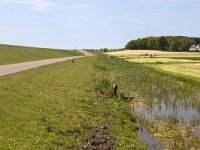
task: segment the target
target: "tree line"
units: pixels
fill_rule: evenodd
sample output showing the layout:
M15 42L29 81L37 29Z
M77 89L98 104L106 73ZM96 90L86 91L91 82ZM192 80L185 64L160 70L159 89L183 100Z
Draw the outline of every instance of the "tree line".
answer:
M124 47L127 49L136 50L142 49L149 50L158 50L169 51L167 50L176 51L188 51L191 46L191 45L195 44L199 44L200 42L200 38L191 37L179 36L163 36L159 37L148 37L135 40L133 40L127 43L128 44Z

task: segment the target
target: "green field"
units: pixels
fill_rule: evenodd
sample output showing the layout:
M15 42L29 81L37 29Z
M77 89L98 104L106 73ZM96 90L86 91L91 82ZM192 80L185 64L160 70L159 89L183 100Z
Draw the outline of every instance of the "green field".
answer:
M200 130L200 82L200 68L199 57L200 53L180 52L174 52L148 51L132 51L127 51L109 52L108 54L110 59L118 59L114 57L118 57L123 61L128 62L132 70L128 70L130 75L125 74L126 77L133 86L134 93L139 96L142 100L138 101L137 100L132 102L134 112L138 115L138 119L142 128L139 132L139 136L149 148L154 149L154 145L160 149L170 149L174 150L191 149L196 150L200 149L200 135L198 131ZM128 79L132 75L132 80ZM165 148L161 148L163 144ZM125 62L123 66L125 66Z
M186 76L191 77L192 77L198 80L200 80L200 63L189 63L187 64L170 64L170 65L168 64L156 65L155 68L163 70L168 72L175 73L180 76L184 76L184 74L186 78Z
M162 64L177 63L175 64L180 63L199 63L200 61L199 59L199 61L197 60L179 59L169 58L136 58L132 59L125 59L126 61L138 63L151 64L157 64L162 63L160 64L164 63Z
M200 140L192 135L193 133L200 124L199 120L189 116L189 123L178 123L183 120L188 116L187 110L199 115L200 105L199 97L200 87L199 81L187 79L161 70L159 68L155 69L152 65L187 65L191 64L195 65L199 63L187 63L189 62L155 64L131 63L115 57L109 57L100 53L95 53L95 56L86 58L77 59L74 64L69 61L51 65L4 77L0 77L0 109L1 113L0 132L0 149L81 149L88 145L90 149L92 142L97 149L114 149L125 150L134 149L141 150L145 149L145 145L152 147L157 145L147 145L138 134L138 132L144 132L144 128L153 135L155 140L167 145L167 149L178 150L186 149L188 146L197 150L200 146ZM149 120L137 112L137 106L147 107L145 111L153 109L157 110L148 113L157 112L155 120ZM163 111L174 110L177 112L187 113L185 116L174 115L162 116L157 109L157 107ZM116 98L113 96L113 84L118 84L119 90ZM131 97L135 98L131 101L126 100ZM189 136L182 134L186 132Z
M5 77L0 77L0 110L1 114L0 119L0 149L71 149L80 149L85 145L87 145L87 140L91 140L91 134L104 126L106 126L105 132L108 143L103 145L105 149L112 147L115 149L145 149L143 145L138 139L136 135L137 128L135 115L131 113L129 103L128 103L117 98L112 98L112 87L114 83L118 83L119 74L115 74L112 68L114 62L106 65L107 60L106 57L97 56L97 57L84 58L77 60L72 65L71 61L56 64ZM116 67L116 71L120 69ZM124 88L125 92L128 88Z
M126 50L128 51L111 52L107 54L109 55L119 57L125 59L125 60L130 62L146 64L159 70L167 72L183 77L185 76L186 78L190 77L194 79L200 80L200 53L196 52L167 52L163 51L137 50Z
M178 58L176 57L180 58L184 58L187 57L185 58L197 57L199 58L200 57L200 53L198 52L169 52L165 51L151 50L125 50L123 51L110 52L106 53L106 54L118 57L125 58L137 58L138 56L142 57L146 57L145 55L147 54L148 56L152 54L153 56L157 57L166 58L170 57L171 58L175 58L173 57Z
M45 59L58 58L72 56L74 56L83 55L77 51L71 50L73 51L59 50L52 49L40 48L24 47L18 46L0 45L0 65L8 64L21 63L19 62L33 61Z

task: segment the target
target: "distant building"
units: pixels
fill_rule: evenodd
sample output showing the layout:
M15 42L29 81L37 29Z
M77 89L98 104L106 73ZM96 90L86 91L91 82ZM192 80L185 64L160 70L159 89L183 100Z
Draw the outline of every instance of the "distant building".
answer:
M191 52L200 52L200 44L196 45L192 45L189 50Z
M189 49L190 52L196 51L196 46L194 45L192 45Z
M200 52L200 45L199 43L196 47L196 50Z

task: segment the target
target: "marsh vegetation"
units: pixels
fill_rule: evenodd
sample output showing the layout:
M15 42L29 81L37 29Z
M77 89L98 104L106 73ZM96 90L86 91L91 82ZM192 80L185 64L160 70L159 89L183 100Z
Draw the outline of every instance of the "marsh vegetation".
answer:
M5 77L0 77L1 121L1 128L0 133L3 138L0 138L1 148L20 149L79 149L85 147L108 147L109 144L114 149L146 149L145 145L151 149L199 149L200 145L200 120L199 116L200 112L200 86L199 81L192 78L185 78L185 77L155 69L152 65L159 65L153 64L129 62L119 58L113 57L109 57L97 52L95 57L78 59L73 63L70 61L52 65ZM118 84L118 89L117 98L113 94L113 85ZM187 60L191 60L192 56Z
M198 80L200 80L200 75L199 77L200 71L200 53L198 52L172 52L149 50L128 50L126 51L112 52L107 54L114 56L124 59L127 61L131 62L144 64L150 67L154 67L155 69L178 75L179 76L183 76L186 78L192 78Z
M114 83L118 83L117 79L121 73L117 74L120 68L112 68L113 63L116 63L118 60L109 61L105 56L98 56L94 57L77 59L73 64L69 61L35 69L9 76L0 78L0 98L1 102L0 107L1 114L0 131L0 149L75 149L92 148L133 149L143 150L145 147L137 137L137 132L138 126L136 123L136 116L130 112L129 103L113 97L112 88Z
M131 105L134 111L139 117L138 123L146 130L139 130L139 137L144 137L145 134L148 138L149 133L154 136L149 136L149 140L141 138L149 147L150 149L154 149L150 143L156 143L154 140L156 139L158 143L156 144L160 148L163 144L165 148L172 149L199 149L200 147L199 131L200 119L200 88L198 72L200 70L198 61L199 53L170 53L166 52L166 56L161 52L157 51L157 58L149 58L149 54L146 55L147 51L136 51L129 52L124 51L126 56L128 52L132 54L128 56L128 60L131 59L129 63L125 64L133 67L129 70L131 75L126 74L127 78L130 76L131 83L133 84L132 91L138 96L137 100L133 101ZM173 67L181 65L186 71L188 65L188 71L190 75L186 74L178 69L173 71L167 72L167 70L163 71L162 65L166 68L166 66L174 68ZM127 57L124 57L123 52L119 52L120 53L118 56L124 58L127 62ZM152 60L155 59L159 59L162 64L159 64ZM191 74L190 69L197 73L195 77L195 73ZM140 58L138 58L138 52L140 53ZM197 67L190 67L190 65L194 65ZM192 62L184 61L186 60L191 60ZM141 62L141 58L143 61L148 60L145 62ZM113 55L117 56L117 52ZM181 74L174 73L176 71ZM177 63L176 60L181 60ZM185 59L178 59L183 57ZM148 59L151 59L150 63ZM157 69L158 65L160 69ZM197 59L192 59L195 57ZM175 61L171 61L175 59Z

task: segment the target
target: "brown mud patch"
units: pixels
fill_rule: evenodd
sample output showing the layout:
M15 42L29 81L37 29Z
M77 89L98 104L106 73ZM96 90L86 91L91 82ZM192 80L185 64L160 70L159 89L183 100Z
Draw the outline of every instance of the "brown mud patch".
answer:
M108 128L107 126L103 126L101 127L96 129L91 132L86 144L77 148L72 148L69 150L111 150L115 149L115 139L106 132L107 128Z

